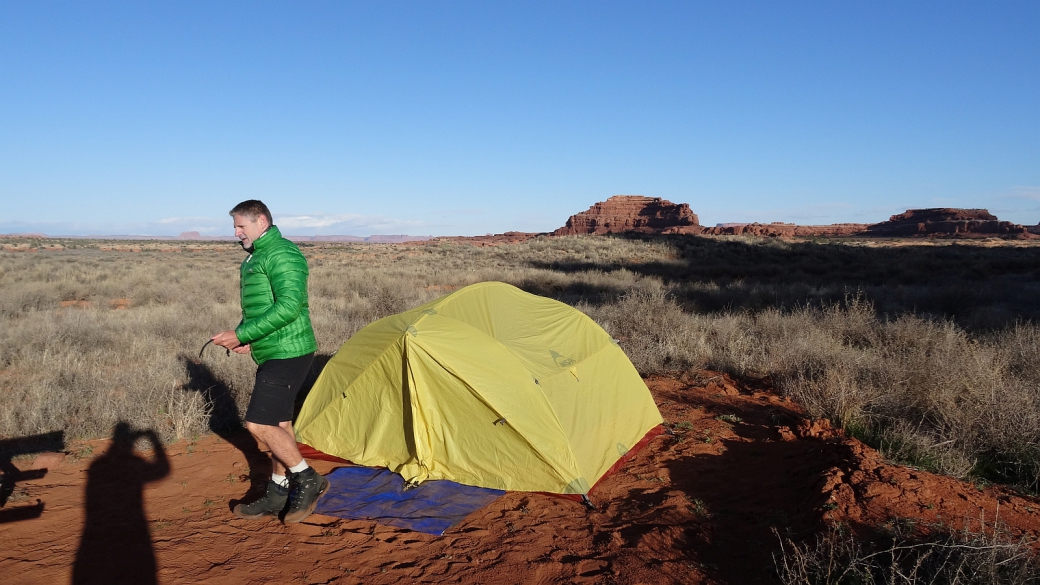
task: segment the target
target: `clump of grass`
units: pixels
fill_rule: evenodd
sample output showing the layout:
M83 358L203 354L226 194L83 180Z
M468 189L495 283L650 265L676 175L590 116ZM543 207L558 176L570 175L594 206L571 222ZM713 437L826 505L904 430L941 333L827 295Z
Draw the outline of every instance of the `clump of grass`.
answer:
M674 434L682 435L692 430L694 425L688 421L681 421L672 424L671 428Z
M699 498L691 498L688 494L686 497L689 503L688 506L689 511L696 515L709 520L712 516L706 504Z

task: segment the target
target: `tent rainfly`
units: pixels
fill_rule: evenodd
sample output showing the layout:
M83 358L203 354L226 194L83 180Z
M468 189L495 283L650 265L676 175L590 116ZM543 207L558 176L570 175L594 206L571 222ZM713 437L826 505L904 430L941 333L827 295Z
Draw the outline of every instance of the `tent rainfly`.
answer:
M506 283L485 282L472 285L411 310L383 318L356 332L328 362L305 401L296 423L297 440L319 451L362 465L388 468L413 483L439 479L488 488L584 495L631 449L659 430L663 420L644 382L618 344L588 316L561 302L527 293Z

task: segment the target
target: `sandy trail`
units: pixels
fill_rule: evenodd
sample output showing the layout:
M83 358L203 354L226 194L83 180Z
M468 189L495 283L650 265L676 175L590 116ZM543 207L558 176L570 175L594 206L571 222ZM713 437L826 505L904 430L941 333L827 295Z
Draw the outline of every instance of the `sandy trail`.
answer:
M888 465L860 442L839 437L824 424L807 422L797 407L763 388L738 387L730 378L706 371L680 379L662 377L647 380L667 423L677 435L657 437L619 472L605 479L592 495L598 509L589 512L576 502L530 493L508 493L439 537L364 522L313 516L301 525L284 526L275 521L247 521L234 518L228 507L267 472L260 464L251 470L243 451L215 435L167 446L168 473L163 474L161 453L121 451L106 440L75 445L69 455L42 454L33 461L15 460L16 467L48 470L41 478L16 483L14 495L2 511L0 567L5 583L108 582L121 578L132 582L187 583L474 583L491 584L548 583L769 583L779 542L773 530L796 540L812 537L830 520L868 527L899 516L954 526L998 514L1014 535L1040 536L1040 502L997 488L986 489L904 467ZM31 507L38 499L45 508L38 518L19 519L10 512ZM314 462L321 472L333 469L333 463Z

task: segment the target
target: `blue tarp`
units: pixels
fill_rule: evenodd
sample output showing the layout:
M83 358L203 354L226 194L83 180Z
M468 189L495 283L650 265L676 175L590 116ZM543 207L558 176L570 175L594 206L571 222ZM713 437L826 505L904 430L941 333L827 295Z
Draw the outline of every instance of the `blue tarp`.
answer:
M348 519L372 520L382 524L438 535L462 520L471 513L500 497L505 491L464 485L445 480L426 481L415 487L407 489L401 476L388 470L354 466L337 469L325 476L331 483L328 491L318 504L315 513Z

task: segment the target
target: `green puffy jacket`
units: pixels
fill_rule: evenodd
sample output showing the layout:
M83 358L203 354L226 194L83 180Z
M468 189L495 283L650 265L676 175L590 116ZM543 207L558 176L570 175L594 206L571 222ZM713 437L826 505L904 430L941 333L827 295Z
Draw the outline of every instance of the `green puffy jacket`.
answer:
M317 346L310 319L307 292L308 267L306 259L295 244L282 237L276 226L272 226L253 243L253 253L241 264L240 273L241 303L243 318L235 332L241 344L250 344L252 358L258 365L272 359L289 359L317 351Z

